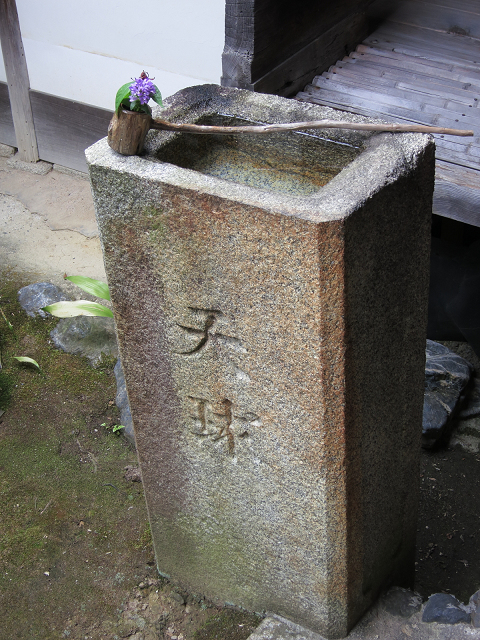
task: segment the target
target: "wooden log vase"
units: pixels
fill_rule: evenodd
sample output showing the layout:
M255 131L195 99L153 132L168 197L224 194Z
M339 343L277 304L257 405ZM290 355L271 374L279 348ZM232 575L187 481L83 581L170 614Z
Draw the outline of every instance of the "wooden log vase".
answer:
M121 110L113 115L108 128L108 145L115 151L123 155L131 156L141 154L147 133L151 127L152 118L149 114L145 113L126 110Z
M357 123L329 120L279 124L236 126L213 126L190 124L178 124L158 119L153 119L149 114L123 110L114 114L108 129L108 144L115 151L123 155L135 155L140 154L143 148L147 132L151 129L202 134L237 134L241 133L258 134L263 134L312 129L325 129L330 128L399 133L412 132L461 136L473 136L473 131L453 129L423 125L389 123L385 124L369 123Z

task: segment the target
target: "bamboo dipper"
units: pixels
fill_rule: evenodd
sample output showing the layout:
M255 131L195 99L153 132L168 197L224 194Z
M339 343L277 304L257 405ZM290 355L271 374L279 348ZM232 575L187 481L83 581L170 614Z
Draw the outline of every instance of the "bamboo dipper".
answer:
M473 136L474 132L470 130L462 130L422 125L392 123L388 124L360 123L326 120L294 123L240 126L211 126L191 124L177 124L159 119L153 119L149 114L131 111L121 110L119 114L115 113L109 125L108 132L108 144L115 151L124 155L136 155L142 151L148 129L193 133L198 134L236 134L240 133L263 134L310 129L323 129L330 128L399 133L412 132L461 136Z

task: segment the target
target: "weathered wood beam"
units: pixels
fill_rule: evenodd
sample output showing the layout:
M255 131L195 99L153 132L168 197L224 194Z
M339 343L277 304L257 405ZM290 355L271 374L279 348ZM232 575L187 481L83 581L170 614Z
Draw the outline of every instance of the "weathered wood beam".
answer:
M357 45L370 31L370 22L375 19L375 13L368 10L373 0L340 0L334 4L309 0L293 3L289 0L226 0L225 29L225 46L222 57L222 85L287 96L293 95L307 83L310 77L323 71Z
M37 162L39 157L33 117L29 93L29 79L16 5L15 0L0 0L0 38L6 73L8 89L18 151L21 159L28 162Z

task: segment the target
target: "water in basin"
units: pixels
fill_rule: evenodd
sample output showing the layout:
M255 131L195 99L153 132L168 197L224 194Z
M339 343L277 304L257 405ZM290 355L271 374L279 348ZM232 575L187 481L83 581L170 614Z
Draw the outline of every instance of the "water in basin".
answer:
M177 134L157 152L156 159L165 162L227 180L270 191L285 193L296 196L309 196L316 192L336 175L360 153L363 149L301 132L288 132L271 134L225 134L202 135L185 133ZM254 123L236 117L215 114L201 117L196 124L224 126L250 125Z

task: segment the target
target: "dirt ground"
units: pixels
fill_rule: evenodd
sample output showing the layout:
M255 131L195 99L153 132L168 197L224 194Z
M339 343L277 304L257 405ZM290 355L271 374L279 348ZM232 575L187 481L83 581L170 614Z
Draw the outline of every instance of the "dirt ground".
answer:
M452 594L464 603L468 603L469 597L480 588L480 512L478 506L478 497L480 493L480 456L465 452L459 446L430 453L423 451L421 463L421 487L420 512L417 545L416 590L425 598L431 594L440 591Z
M22 285L45 280L64 286L63 272L105 279L88 181L53 171L44 177L10 168L7 158L0 158L0 479L0 639L43 640L115 640L126 637L135 640L246 640L260 619L232 609L219 609L195 594L186 594L157 576L141 482L135 481L136 453L124 438L111 432L120 417L114 402L116 387L111 361L94 371L84 359L54 350L48 334L57 321L28 318L17 303L17 291ZM477 498L480 493L480 453L468 453L457 446L423 454L420 474L421 492L415 589L425 598L437 591L450 592L464 602L480 587L480 531ZM39 362L42 371L18 363L13 356L30 356ZM386 632L377 637L392 637Z
M157 576L141 483L138 479L136 453L123 437L111 431L120 418L114 402L116 387L111 362L106 362L98 369L92 369L85 359L58 351L50 343L49 332L55 325L56 319L28 318L18 305L16 292L23 283L7 272L1 279L0 314L0 413L0 491L0 610L2 614L2 638L53 640L58 638L112 640L129 637L135 640L176 640L245 640L259 622L259 618L231 609L219 609L200 597L179 590ZM465 603L480 586L480 518L475 498L480 494L480 454L467 453L458 447L422 453L421 493L415 589L425 598L437 591L451 592ZM13 355L31 356L40 364L42 372L14 361Z
M58 351L50 343L49 332L56 324L56 319L29 318L18 305L16 292L23 283L5 272L0 279L0 414L0 586L1 638L28 640L82 639L115 640L128 637L137 640L207 640L218 638L225 640L245 640L259 623L259 617L229 609L219 609L201 598L174 588L157 575L141 482L138 475L136 453L123 436L111 432L120 417L114 401L116 390L113 362L106 362L98 369L92 369L85 359ZM31 357L40 364L41 372L14 360L15 355Z

